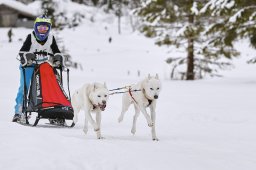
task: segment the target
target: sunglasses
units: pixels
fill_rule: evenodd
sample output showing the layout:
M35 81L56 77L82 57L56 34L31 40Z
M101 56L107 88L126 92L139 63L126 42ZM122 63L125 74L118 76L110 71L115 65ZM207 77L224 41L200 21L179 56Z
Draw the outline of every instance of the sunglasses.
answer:
M37 29L39 33L43 33L44 34L45 32L46 34L49 29L50 28L46 25L41 25L37 26Z

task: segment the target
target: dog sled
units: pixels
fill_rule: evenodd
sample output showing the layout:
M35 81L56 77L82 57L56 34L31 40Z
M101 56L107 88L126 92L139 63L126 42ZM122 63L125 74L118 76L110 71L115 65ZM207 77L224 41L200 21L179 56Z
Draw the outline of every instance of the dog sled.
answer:
M73 120L74 112L70 100L70 91L69 96L65 93L63 85L63 75L62 77L64 63L63 56L59 54L55 55L49 53L41 52L39 53L24 53L21 58L22 68L24 76L24 91L22 112L23 114L23 119L22 123L25 125L37 126L39 120L43 119L47 119L51 122L48 124L63 126L68 126L65 120ZM53 64L51 65L47 62L39 64L36 62L35 57L36 54L43 55L47 55L50 57ZM25 69L28 67L34 67L34 71L31 80L30 86L27 85L25 80L26 78L26 74ZM29 123L29 119L32 115L32 113L37 113L37 115L34 123L32 124ZM69 92L69 71L67 68L67 86ZM70 127L74 126L73 122Z

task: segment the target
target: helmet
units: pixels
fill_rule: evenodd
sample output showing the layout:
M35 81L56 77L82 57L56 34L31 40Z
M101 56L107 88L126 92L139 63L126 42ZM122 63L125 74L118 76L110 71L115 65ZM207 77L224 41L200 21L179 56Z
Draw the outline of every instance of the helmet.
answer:
M48 36L51 29L52 23L51 24L51 19L48 18L44 15L37 17L34 23L34 30L36 38L36 39L40 41L44 41Z

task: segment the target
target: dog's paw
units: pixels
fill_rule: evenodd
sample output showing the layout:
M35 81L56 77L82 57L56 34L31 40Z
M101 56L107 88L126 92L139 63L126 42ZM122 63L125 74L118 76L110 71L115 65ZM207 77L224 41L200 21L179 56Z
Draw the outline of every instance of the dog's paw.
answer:
M118 121L119 123L123 121L123 117L121 115L118 119Z
M152 138L153 141L158 141L160 140L156 137Z
M97 139L106 139L104 137L100 136L101 137L97 137Z
M137 129L133 128L132 127L131 132L134 136L136 132L136 130Z

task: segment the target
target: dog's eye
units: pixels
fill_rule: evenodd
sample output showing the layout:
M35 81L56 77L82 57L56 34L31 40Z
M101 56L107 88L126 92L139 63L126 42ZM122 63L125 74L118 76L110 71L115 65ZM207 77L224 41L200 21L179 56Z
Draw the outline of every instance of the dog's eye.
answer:
M99 98L102 96L98 95Z
M153 90L153 88L150 88L150 90Z
M103 96L106 97L107 97L107 95Z
M159 88L158 86L157 90L161 89Z

